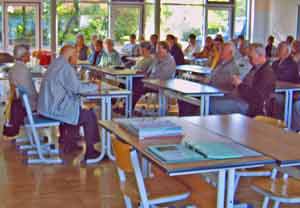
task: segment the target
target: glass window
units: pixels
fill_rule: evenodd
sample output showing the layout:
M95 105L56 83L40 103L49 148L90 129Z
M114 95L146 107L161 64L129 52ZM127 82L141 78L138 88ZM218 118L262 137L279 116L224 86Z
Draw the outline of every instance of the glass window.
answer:
M2 23L3 19L2 21L3 15L3 8L1 4L0 5L0 29L1 27L0 34L0 48L3 48L3 37L2 39L3 27Z
M171 33L177 37L183 48L187 46L188 42L188 37L190 33L194 33L197 37L199 44L201 45L203 37L204 31L203 32L205 19L204 16L204 6L199 4L197 5L190 4L186 5L181 4L162 4L161 7L161 26L160 24L161 39L165 39L167 34ZM168 0L164 0L165 3ZM191 3L196 1L190 1Z
M113 20L112 27L113 25L114 38L116 42L117 47L124 44L125 42L129 41L129 36L132 34L136 34L137 38L141 35L139 30L141 10L141 7L131 6L121 6L113 5L112 13L113 15Z
M42 47L45 48L50 48L51 32L51 9L50 0L45 0L43 1L42 10L42 36L43 34L42 41Z
M38 6L22 5L8 5L7 9L8 15L8 47L11 48L16 44L25 43L29 44L32 48L36 48L37 46L36 39L38 36L36 33L36 26L37 10Z
M145 7L145 15L144 22L145 20L144 27L144 35L146 40L149 40L150 36L155 33L155 9L154 4L146 4Z
M207 35L210 36L215 37L215 35L220 34L224 37L224 40L228 40L231 39L230 34L230 17L231 13L229 9L225 9L213 8L214 9L209 8L208 11L207 17L208 21L207 26Z
M243 35L247 40L249 36L249 30L248 11L248 0L236 0L235 3L235 13L234 32L234 36Z
M208 3L233 3L233 0L208 0Z
M93 34L96 34L102 37L106 37L108 29L108 13L107 4L95 3L79 3L79 1L75 1L72 3L64 3L60 1L57 6L58 35L58 45L60 46L65 43L75 43L76 35L81 32L85 37L87 42L89 42Z

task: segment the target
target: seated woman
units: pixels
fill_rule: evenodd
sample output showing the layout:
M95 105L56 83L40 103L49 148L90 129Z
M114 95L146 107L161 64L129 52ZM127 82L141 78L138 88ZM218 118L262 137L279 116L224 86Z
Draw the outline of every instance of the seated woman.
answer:
M176 63L176 65L183 65L185 61L184 60L184 55L181 48L177 42L176 37L174 35L168 34L166 40L169 46L170 53L173 57Z
M81 83L77 77L75 69L71 66L77 64L77 55L75 47L67 45L61 49L60 56L54 60L48 69L42 81L38 103L38 113L43 116L63 122L64 124L72 127L77 126L83 126L87 148L85 159L95 158L99 156L99 152L94 149L94 144L99 141L99 133L96 116L93 110L81 109L81 103L80 94L98 91L98 86L94 84ZM72 128L76 131L80 129L77 128Z
M174 59L169 52L169 48L167 42L163 41L160 41L157 46L157 52L151 65L147 70L145 73L145 78L149 78L162 80L166 80L170 79L174 77L176 72L176 64ZM137 102L138 99L144 94L148 92L151 92L152 90L144 88L143 84L141 82L140 84L135 86L134 89L133 94L134 98L133 100Z
M114 44L112 39L108 39L108 38L104 40L104 52L103 52L101 60L99 64L100 67L115 66L121 65L122 64L121 59L119 54L114 48Z
M196 35L194 34L190 34L189 37L189 43L187 47L186 47L184 51L184 55L188 57L193 57L193 54L198 53L199 53L201 48L199 46L197 43L196 39Z
M88 56L90 52L89 51L89 47L85 45L85 43L84 36L82 34L78 34L76 38L76 42L75 47L77 51L78 55L77 59L83 61L88 60Z
M90 56L89 57L89 63L93 65L99 65L99 63L100 63L103 52L103 44L102 40L97 40L94 45L94 50Z
M140 53L142 56L142 58L138 61L137 61L136 65L135 65L131 68L137 70L141 73L145 74L153 63L154 61L154 59L152 55L151 54L151 46L150 42L142 42L140 45ZM134 78L133 82L133 86L136 88L143 88L143 84L141 80L144 78ZM135 104L138 102L140 95L134 93L133 96L133 106L132 106L134 109Z

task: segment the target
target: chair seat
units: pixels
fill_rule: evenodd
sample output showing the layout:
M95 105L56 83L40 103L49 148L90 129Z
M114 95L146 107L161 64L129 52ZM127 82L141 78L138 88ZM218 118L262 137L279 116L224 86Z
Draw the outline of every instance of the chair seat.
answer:
M33 115L34 124L35 126L44 127L56 126L60 125L60 122L56 120L51 119L39 116L40 115ZM28 118L25 118L25 123L26 125L30 125Z
M186 198L188 197L190 193L187 187L182 184L183 183L178 182L175 178L167 176L164 176L160 177L148 178L144 179L145 187L147 191L149 201L154 201L166 199L172 197L181 196L182 198ZM124 194L130 197L133 201L134 202L139 202L140 200L139 194L136 183L134 179L134 177L129 177L128 178L125 184L121 184L121 189L123 193ZM129 179L131 178L134 180ZM165 201L168 202L168 200Z
M254 181L252 188L259 193L274 199L280 199L282 200L287 199L292 200L296 200L300 202L300 181L291 177L286 180L285 180L281 178L274 180L273 180L269 178L260 178Z

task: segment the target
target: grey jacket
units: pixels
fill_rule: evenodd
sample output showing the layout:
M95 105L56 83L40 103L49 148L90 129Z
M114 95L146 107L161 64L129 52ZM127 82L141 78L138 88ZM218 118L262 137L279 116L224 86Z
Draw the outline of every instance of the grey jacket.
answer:
M232 59L231 61L225 62L221 62L217 65L216 69L213 70L212 73L210 81L210 84L218 88L219 88L230 91L234 89L232 76L235 75L239 76L240 74L239 69L234 60Z
M166 80L170 79L174 77L176 72L176 64L174 58L169 54L162 60L157 57L155 57L154 62L149 68L148 70L149 78L159 79L162 80Z
M46 73L42 82L39 96L38 105L38 113L46 117L61 121L68 124L74 125L78 124L79 119L80 105L81 103L80 98L80 94L91 92L96 92L98 87L93 84L82 83L77 77L74 69L68 62L64 57L61 56L56 59L53 62L49 67Z
M20 86L24 88L28 93L30 104L32 111L36 111L38 95L33 82L32 75L29 68L23 63L19 61L16 61L15 65L10 69L8 75L9 81L17 87L18 86Z

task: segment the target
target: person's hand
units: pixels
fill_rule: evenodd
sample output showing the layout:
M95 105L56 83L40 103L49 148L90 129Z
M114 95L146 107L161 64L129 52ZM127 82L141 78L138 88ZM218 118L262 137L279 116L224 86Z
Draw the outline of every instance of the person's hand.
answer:
M232 82L235 87L238 87L242 82L242 81L239 76L235 75L233 75L232 78Z

